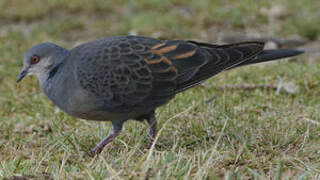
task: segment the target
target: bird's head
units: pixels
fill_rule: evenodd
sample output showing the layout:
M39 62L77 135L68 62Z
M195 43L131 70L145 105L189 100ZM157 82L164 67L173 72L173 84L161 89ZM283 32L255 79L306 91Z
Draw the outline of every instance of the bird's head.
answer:
M22 71L19 76L17 80L17 82L19 82L26 76L35 74L34 75L38 76L39 80L42 78L47 77L49 73L55 65L59 63L63 57L65 57L68 52L69 51L53 43L42 43L32 47L32 48L28 50L24 57L24 63Z

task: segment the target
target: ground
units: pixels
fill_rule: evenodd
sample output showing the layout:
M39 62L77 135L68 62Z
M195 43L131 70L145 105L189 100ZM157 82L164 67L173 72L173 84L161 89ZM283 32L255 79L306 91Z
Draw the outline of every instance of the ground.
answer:
M21 178L30 179L103 179L107 178L122 179L245 179L313 179L320 178L320 66L319 62L320 17L319 13L320 5L319 0L277 0L271 1L237 0L198 0L194 1L174 0L150 0L132 1L118 0L102 1L71 0L67 1L57 0L1 0L0 5L0 171L0 178L13 179ZM165 39L188 39L205 41L213 43L223 43L223 38L233 33L255 37L272 37L282 39L296 38L308 43L304 46L311 51L306 55L261 66L253 66L236 69L222 73L200 86L178 95L173 101L157 110L157 116L159 121L158 136L155 147L149 151L145 151L148 137L148 126L134 121L127 122L121 135L104 150L101 155L93 158L86 156L86 152L107 135L111 127L110 123L81 120L69 116L57 108L41 91L35 77L26 77L20 85L16 84L16 78L22 67L24 53L33 45L46 41L54 42L69 49L83 42L107 36L135 34Z

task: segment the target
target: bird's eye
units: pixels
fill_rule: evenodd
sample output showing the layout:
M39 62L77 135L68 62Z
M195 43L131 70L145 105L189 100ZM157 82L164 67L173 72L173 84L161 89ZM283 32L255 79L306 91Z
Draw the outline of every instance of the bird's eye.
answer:
M35 55L31 57L31 64L35 64L39 62L40 61L40 57Z

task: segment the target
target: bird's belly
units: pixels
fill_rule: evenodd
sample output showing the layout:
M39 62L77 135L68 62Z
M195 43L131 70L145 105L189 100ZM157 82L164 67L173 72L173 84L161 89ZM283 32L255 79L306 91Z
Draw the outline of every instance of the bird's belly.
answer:
M128 119L128 114L126 113L116 113L104 111L92 111L86 112L73 111L67 113L71 115L73 115L72 116L88 120L105 121L122 121Z
M64 98L60 98L61 102L53 102L57 105L63 110L70 115L75 117L89 120L106 121L124 121L128 119L133 119L151 110L144 108L138 108L138 109L134 106L130 108L125 109L119 106L115 106L112 102L106 104L106 101L103 100L103 97L99 97L92 94L82 89L73 89L72 93L70 93Z
M130 113L119 113L111 111L105 108L104 108L103 104L91 97L86 96L82 94L80 94L82 95L77 97L72 100L68 100L68 104L67 108L64 108L65 112L66 112L70 115L75 117L89 120L106 121L118 121L125 120L132 117L129 116Z

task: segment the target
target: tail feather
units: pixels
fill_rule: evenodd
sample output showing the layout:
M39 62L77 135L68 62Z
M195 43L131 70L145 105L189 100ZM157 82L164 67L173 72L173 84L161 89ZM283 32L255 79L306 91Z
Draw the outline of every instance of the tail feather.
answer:
M305 51L300 49L275 49L273 50L264 50L255 58L249 61L246 61L237 65L237 66L230 68L231 69L235 68L236 67L242 66L259 63L271 61L276 60L280 60L278 59L290 57L305 53Z
M263 50L264 42L246 42L235 44L225 45L219 46L205 43L191 42L199 46L203 50L210 54L210 60L204 65L198 69L194 72L190 73L192 77L186 81L179 82L174 93L178 93L185 90L190 88L215 75L223 71L232 69L238 67L253 64L265 62L298 55L304 53L305 51L297 49L283 49L267 50Z
M264 46L264 42L256 42L253 41L249 42L245 42L233 44L219 46L210 44L194 42L191 43L196 43L200 50L197 52L203 54L203 56L207 58L206 60L206 64L197 69L195 73L191 73L192 76L186 81L178 82L175 92L177 93L183 91L192 87L213 76L223 71L237 66L240 64L253 59L259 55L263 50Z

